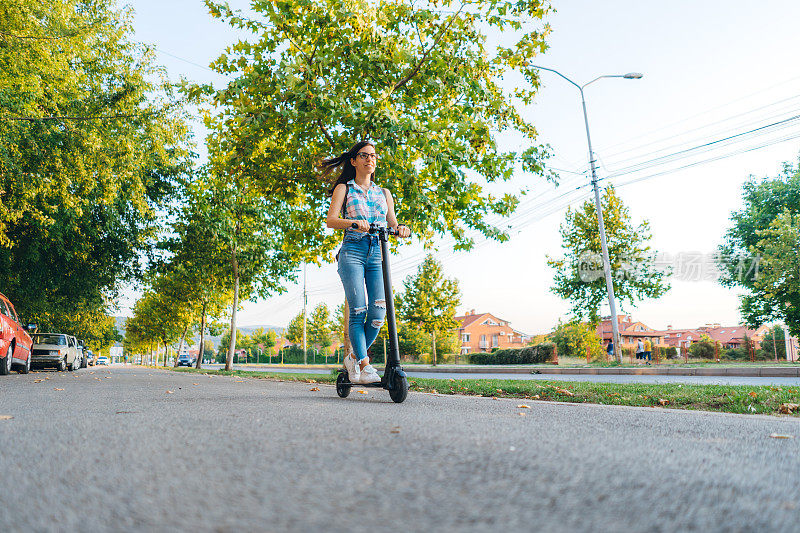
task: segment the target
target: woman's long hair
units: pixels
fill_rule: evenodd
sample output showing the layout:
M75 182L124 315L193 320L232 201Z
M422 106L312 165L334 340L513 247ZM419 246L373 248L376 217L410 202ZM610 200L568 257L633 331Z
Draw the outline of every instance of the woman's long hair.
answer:
M321 178L325 179L337 168L341 166L342 170L335 181L327 192L328 197L332 195L335 188L340 184L345 184L356 176L355 168L350 160L356 158L358 153L366 146L376 147L374 144L368 141L360 141L354 145L351 149L337 157L325 160L319 165L322 170ZM374 173L369 177L374 181Z

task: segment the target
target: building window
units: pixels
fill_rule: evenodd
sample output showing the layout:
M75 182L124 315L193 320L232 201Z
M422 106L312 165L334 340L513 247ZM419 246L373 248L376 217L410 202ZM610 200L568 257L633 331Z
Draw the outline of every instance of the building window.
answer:
M678 333L677 332L676 337L680 338L682 335L681 333Z
M492 347L499 347L499 335L496 334L492 336Z
M466 343L466 342L470 342L470 333L464 333L462 336L462 341Z

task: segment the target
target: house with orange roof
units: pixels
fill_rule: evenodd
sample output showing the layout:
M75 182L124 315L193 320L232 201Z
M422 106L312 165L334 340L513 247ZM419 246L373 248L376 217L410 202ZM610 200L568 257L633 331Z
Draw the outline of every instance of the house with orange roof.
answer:
M755 329L750 329L743 325L728 327L717 324L710 324L698 329L703 331L713 340L719 342L726 348L738 348L743 345L745 336L753 340L756 348L760 348L760 344L764 339L764 337L770 330L769 326L763 325Z
M645 341L649 339L654 346L662 343L664 334L660 331L651 328L642 322L634 321L630 315L618 315L618 328L620 336L620 343L624 346L631 346L636 345L639 340ZM612 338L612 325L611 316L603 317L596 327L596 333L598 337L605 346Z
M507 348L520 348L526 346L530 340L530 336L514 329L510 326L509 322L490 313L477 313L472 309L464 315L454 317L460 322L459 331L459 336L461 340L460 354L466 354L478 352L489 352L494 348L502 349Z

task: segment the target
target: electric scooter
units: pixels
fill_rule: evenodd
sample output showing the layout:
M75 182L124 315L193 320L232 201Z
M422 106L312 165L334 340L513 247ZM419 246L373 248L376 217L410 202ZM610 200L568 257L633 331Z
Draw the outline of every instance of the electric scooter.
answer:
M389 349L386 359L384 373L380 382L365 384L351 382L346 369L340 369L336 383L338 397L345 398L350 394L352 386L382 388L388 390L391 398L395 403L401 403L406 399L408 391L408 383L406 374L402 368L400 362L393 295L389 262L388 235L397 235L397 231L391 228L371 224L369 233L377 235L380 242L382 257L382 271L386 300L389 340ZM358 227L354 222L353 227Z

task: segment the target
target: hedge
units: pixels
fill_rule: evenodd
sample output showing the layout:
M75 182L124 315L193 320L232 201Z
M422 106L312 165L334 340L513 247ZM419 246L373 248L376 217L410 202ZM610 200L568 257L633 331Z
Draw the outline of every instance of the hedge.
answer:
M542 343L537 345L522 348L500 349L492 353L477 352L469 355L469 364L491 365L518 364L538 364L545 363L552 359L554 343Z

